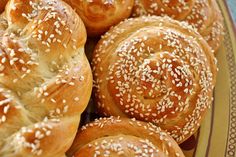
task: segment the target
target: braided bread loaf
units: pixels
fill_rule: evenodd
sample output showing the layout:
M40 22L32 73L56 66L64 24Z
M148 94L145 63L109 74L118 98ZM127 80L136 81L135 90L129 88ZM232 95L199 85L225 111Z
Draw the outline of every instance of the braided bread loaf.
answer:
M109 118L102 118L86 125L81 128L78 132L74 142L68 153L68 157L95 157L102 156L121 157L119 156L128 157L184 157L183 153L176 142L165 132L158 127L150 123L138 121L134 119L118 118L111 117Z
M111 26L115 25L126 18L130 16L134 2L134 0L117 0L113 1L109 0L90 0L92 1L84 0L63 0L65 1L73 7L82 19L85 24L89 36L97 36L102 34L108 30Z
M95 97L99 111L105 115L109 115L127 117L134 117L139 120L153 122L169 133L179 144L192 135L198 128L208 108L211 106L213 90L216 80L216 72L217 70L215 58L209 46L203 38L188 25L171 19L166 17L165 18L154 16L150 17L141 17L127 20L121 23L106 33L99 42L94 51L92 64L93 68L95 84Z
M36 156L47 157L64 157L66 152L71 145L76 133L80 120L80 116L87 104L91 93L92 83L92 76L90 67L84 53L84 46L86 39L86 33L85 28L80 18L72 9L69 5L60 0L10 0L8 3L4 12L1 16L1 20L6 22L1 23L0 38L0 142L0 157L32 157Z
M178 20L187 22L199 31L199 32L205 39L214 51L215 52L219 47L223 39L224 30L223 27L223 18L220 11L218 6L215 0L135 0L133 12L133 16L138 16L150 14L151 15L165 16L166 15Z

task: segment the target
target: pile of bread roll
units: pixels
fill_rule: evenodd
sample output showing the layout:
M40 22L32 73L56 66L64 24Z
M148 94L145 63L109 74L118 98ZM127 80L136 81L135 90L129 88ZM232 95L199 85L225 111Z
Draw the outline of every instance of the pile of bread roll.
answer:
M124 157L184 157L183 153L179 146L197 131L213 101L213 91L216 83L217 63L215 56L223 39L223 18L215 0L54 0L1 0L0 5L0 81L0 157ZM80 127L81 117L91 99L95 102L92 105L99 118ZM87 40L87 48L84 47Z

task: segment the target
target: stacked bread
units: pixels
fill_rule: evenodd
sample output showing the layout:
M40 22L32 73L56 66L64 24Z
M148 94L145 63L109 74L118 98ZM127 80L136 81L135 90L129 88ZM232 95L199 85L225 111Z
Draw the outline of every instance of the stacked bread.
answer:
M162 0L49 0L11 0L0 2L0 41L0 71L1 75L0 96L0 157L7 157L39 156L46 157L90 157L126 156L133 157L157 157L161 156L180 157L184 156L178 144L182 143L196 132L210 107L213 99L213 91L216 83L217 65L215 55L223 39L223 19L215 0L176 0L170 1ZM90 98L93 102L92 107L100 118L79 128L81 116L87 105ZM91 68L84 52L91 56ZM85 40L89 49L85 49ZM91 97L92 85L94 93ZM96 46L88 44L95 42Z

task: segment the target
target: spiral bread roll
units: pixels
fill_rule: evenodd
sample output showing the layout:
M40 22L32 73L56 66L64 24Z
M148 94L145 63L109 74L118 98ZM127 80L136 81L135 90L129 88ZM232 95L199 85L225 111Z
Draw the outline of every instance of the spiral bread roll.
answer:
M86 39L86 32L82 21L69 5L60 0L10 0L7 5L5 11L0 17L5 21L5 25L0 27L0 79L1 83L0 88L0 157L33 157L37 156L44 157L64 157L66 152L71 145L75 136L80 120L80 116L87 104L91 93L92 83L92 75L90 67L84 53L84 46Z
M212 96L217 74L216 60L209 46L203 38L188 25L185 23L176 21L166 17L148 16L150 17L141 17L127 20L121 23L106 33L98 43L94 51L92 64L94 76L95 97L100 114L127 117L135 117L136 119L155 123L169 133L179 144L192 135L198 128L207 110L211 105L213 98Z
M214 52L217 51L223 39L224 30L223 25L223 18L219 8L215 0L170 0L172 1L166 0L135 0L133 11L133 16L138 16L150 14L151 15L166 16L166 15L178 20L187 22L199 31L199 32L205 39L212 48Z
M163 131L158 127L150 123L143 122L133 119L109 117L110 118L102 118L98 119L93 122L83 126L81 130L79 130L72 146L68 152L68 156L81 157L95 157L97 156L128 157L184 157L182 152L178 145L167 133Z
M82 19L86 26L88 35L91 36L97 36L102 34L108 30L111 26L115 25L126 18L127 18L131 15L133 4L134 6L134 0L63 0L72 6L76 11Z

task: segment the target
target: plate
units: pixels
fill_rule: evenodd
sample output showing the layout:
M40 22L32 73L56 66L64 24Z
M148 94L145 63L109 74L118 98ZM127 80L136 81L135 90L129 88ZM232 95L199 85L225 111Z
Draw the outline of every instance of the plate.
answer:
M236 31L231 18L229 14L228 9L224 0L218 0L219 5L225 20L225 39L217 53L218 65L219 70L217 78L217 82L214 93L214 101L211 108L205 118L201 126L194 136L191 137L186 141L180 145L186 157L236 157ZM82 116L82 120L81 125L85 124L98 117L95 112L92 106L93 103L91 99L90 104ZM94 47L98 39L88 39L86 50L87 56L91 62L92 52Z

